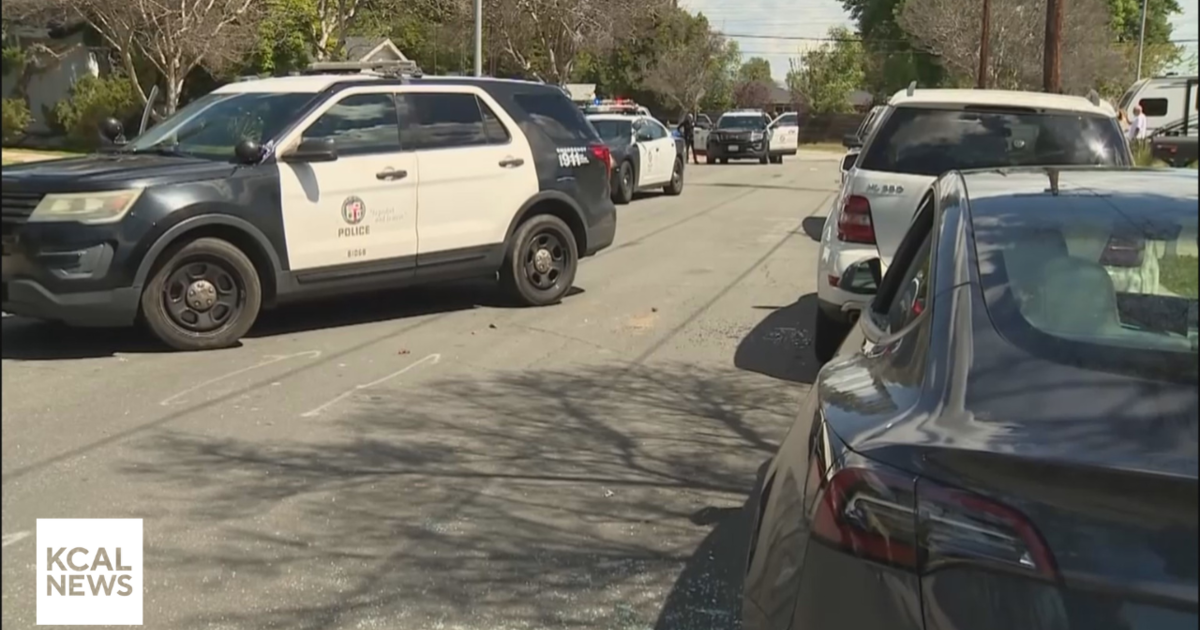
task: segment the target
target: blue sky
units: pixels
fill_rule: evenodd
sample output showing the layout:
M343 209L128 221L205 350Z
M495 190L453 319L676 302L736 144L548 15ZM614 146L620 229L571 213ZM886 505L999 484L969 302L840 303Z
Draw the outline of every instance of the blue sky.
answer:
M680 0L680 4L690 10L703 12L716 29L731 34L778 36L797 38L820 38L825 36L829 28L839 25L852 26L839 0ZM758 56L766 58L771 64L773 76L781 81L789 70L789 60L796 57L808 47L819 45L818 41L734 37L747 57ZM1179 0L1185 11L1175 19L1174 37L1178 39L1197 39L1198 0ZM1197 53L1197 43L1185 43L1192 55Z

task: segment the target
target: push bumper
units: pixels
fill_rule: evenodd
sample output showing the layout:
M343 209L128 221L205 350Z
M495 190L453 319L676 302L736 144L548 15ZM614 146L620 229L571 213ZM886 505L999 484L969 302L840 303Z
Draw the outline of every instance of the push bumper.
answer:
M12 314L59 322L78 327L123 327L132 325L137 317L141 291L134 287L87 292L54 294L34 280L18 279L3 283L3 311Z
M760 159L768 155L767 144L763 141L754 142L744 141L731 141L719 143L710 140L707 147L706 157L730 159ZM730 150L730 146L736 146L737 150Z

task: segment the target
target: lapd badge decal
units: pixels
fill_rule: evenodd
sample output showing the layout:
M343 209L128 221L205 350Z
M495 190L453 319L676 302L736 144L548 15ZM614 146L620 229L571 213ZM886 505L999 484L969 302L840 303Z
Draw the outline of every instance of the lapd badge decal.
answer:
M342 203L342 215L345 222L349 225L358 225L365 217L366 211L365 202L360 198L356 196L350 196Z

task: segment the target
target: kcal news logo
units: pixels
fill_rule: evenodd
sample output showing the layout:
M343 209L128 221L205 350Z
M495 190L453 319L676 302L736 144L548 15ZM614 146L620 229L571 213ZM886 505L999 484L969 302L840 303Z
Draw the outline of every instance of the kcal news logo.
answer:
M38 519L36 538L37 560L37 625L143 625L143 524L141 519Z

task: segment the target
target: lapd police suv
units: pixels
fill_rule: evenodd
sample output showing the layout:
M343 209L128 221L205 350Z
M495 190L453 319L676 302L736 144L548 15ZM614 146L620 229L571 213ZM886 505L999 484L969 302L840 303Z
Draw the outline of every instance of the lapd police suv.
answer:
M123 142L119 124L111 120L106 132L116 145L106 154L6 167L2 176L3 311L82 326L123 326L142 320L157 337L176 349L195 350L232 346L250 329L261 309L298 300L479 276L496 277L524 305L557 303L571 287L579 260L613 243L616 211L609 195L611 152L564 93L553 86L511 80L421 77L411 64L317 64L305 75L233 82L193 102L130 142Z

